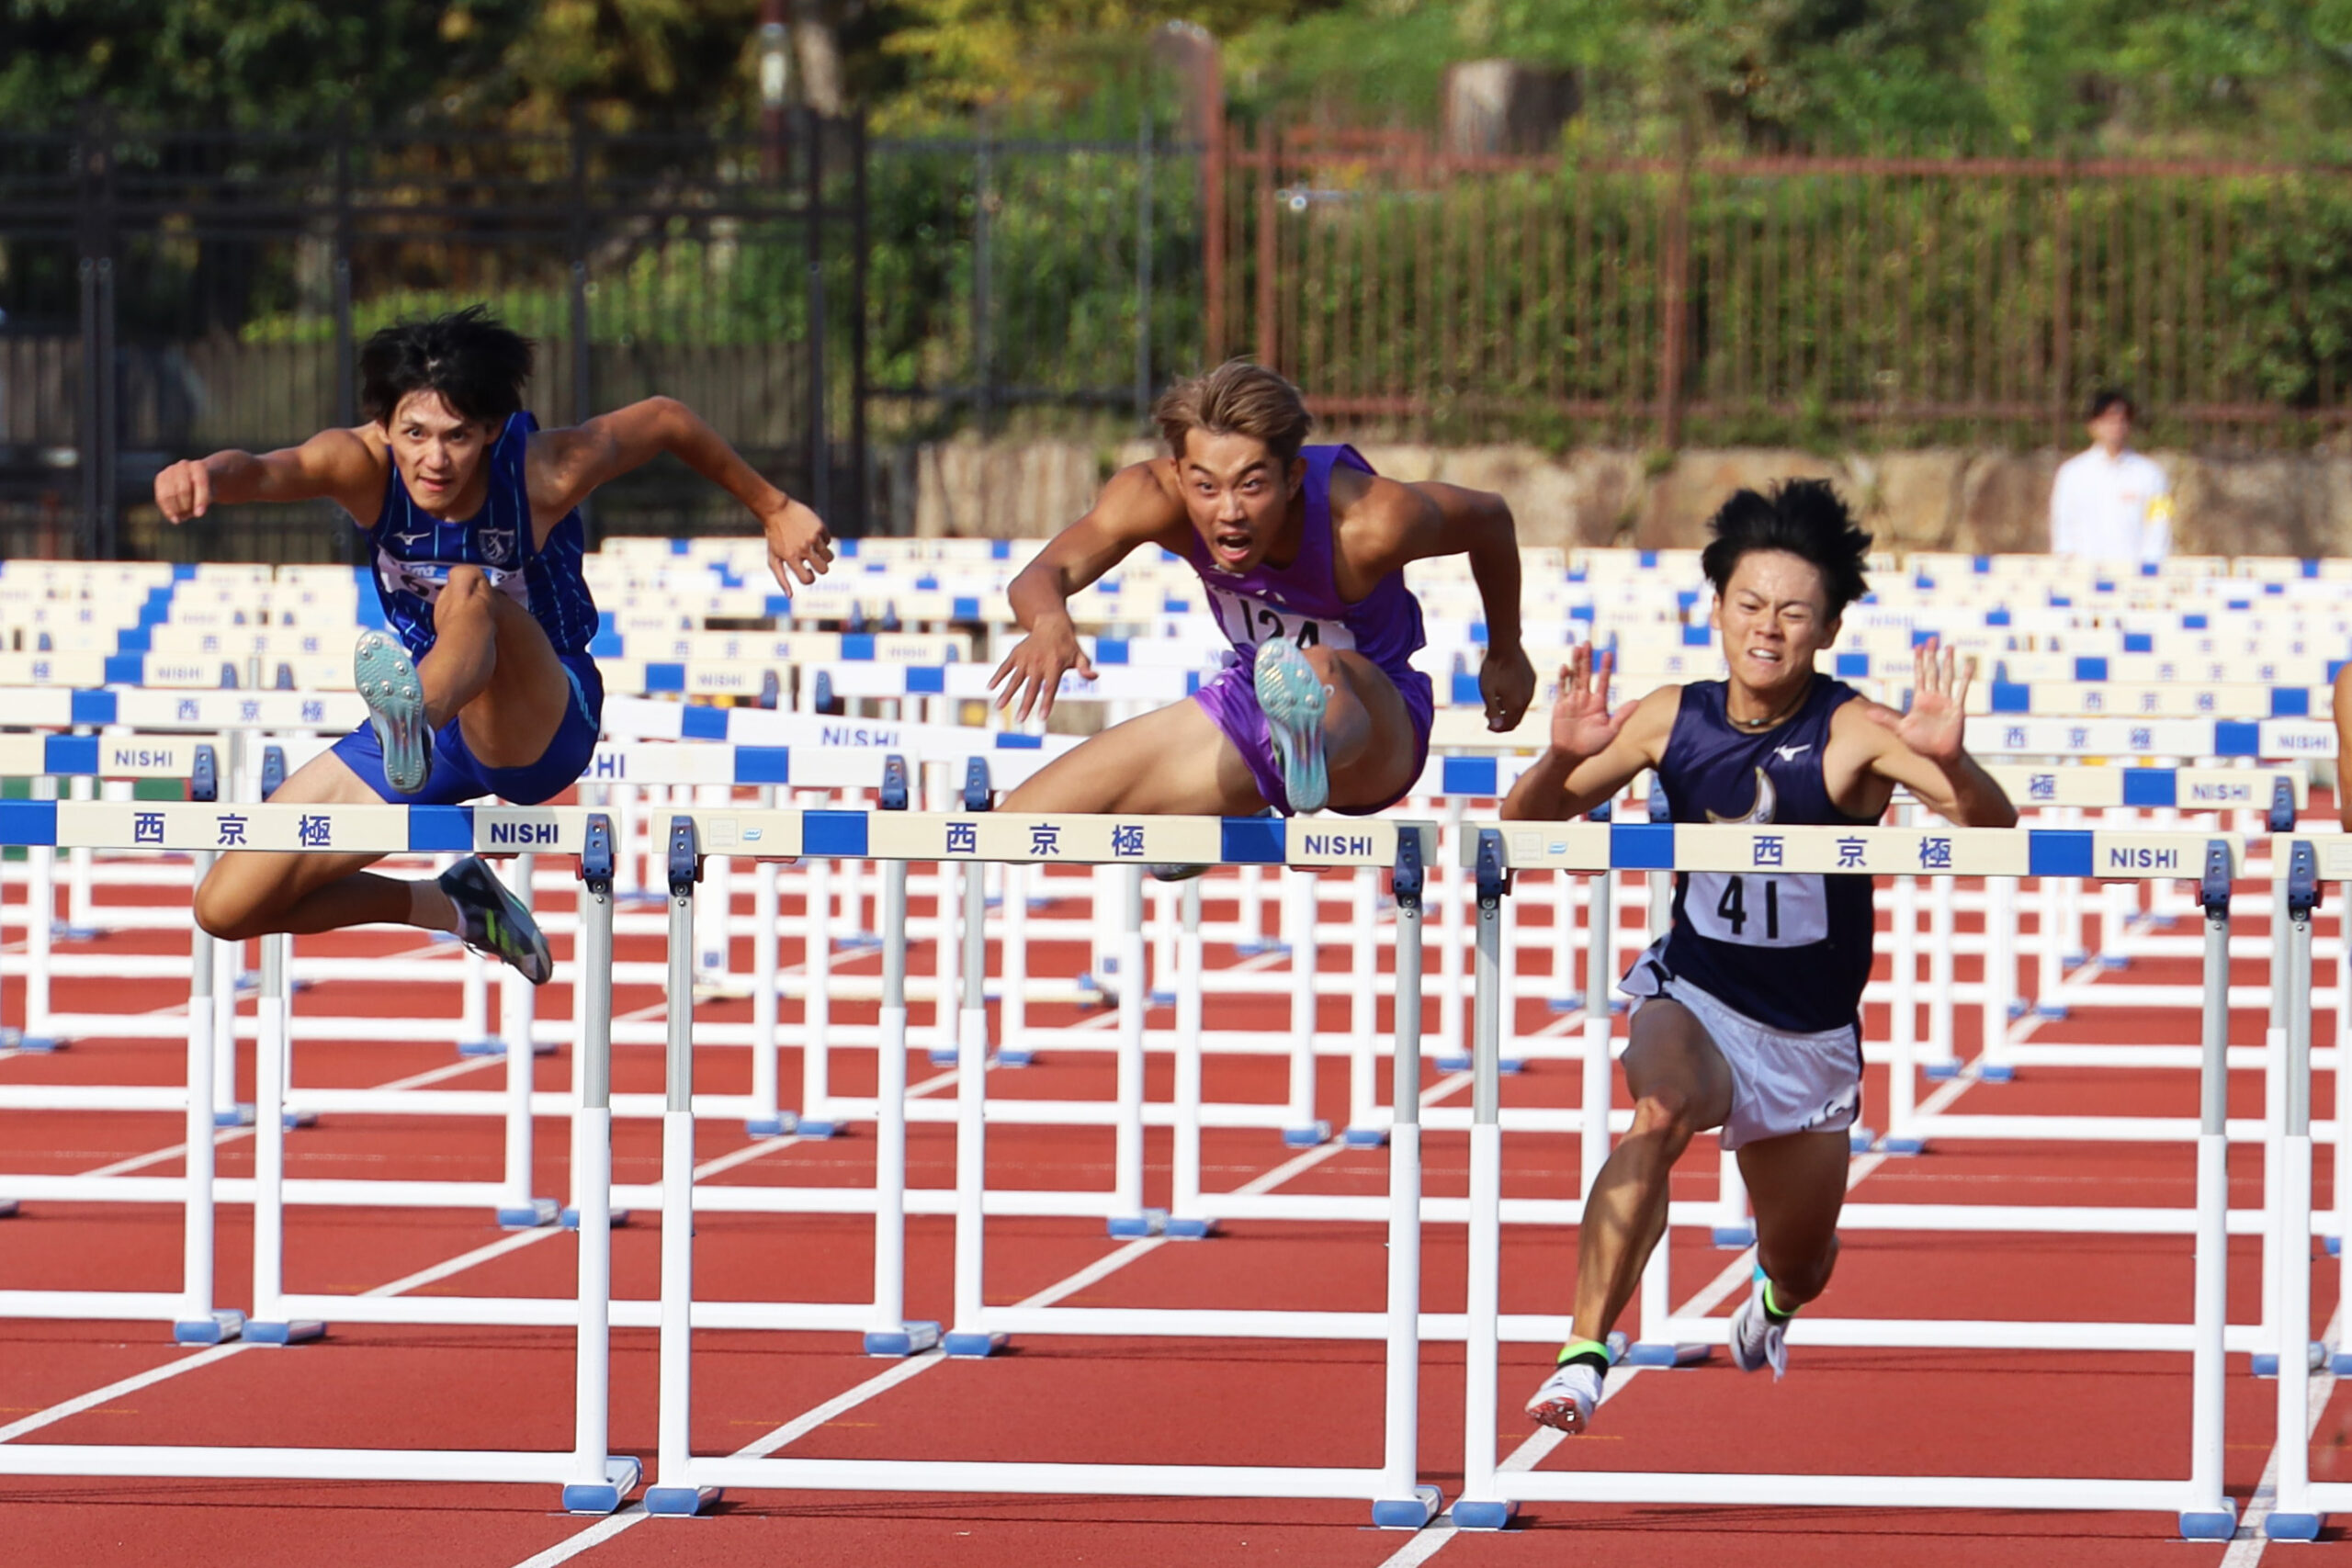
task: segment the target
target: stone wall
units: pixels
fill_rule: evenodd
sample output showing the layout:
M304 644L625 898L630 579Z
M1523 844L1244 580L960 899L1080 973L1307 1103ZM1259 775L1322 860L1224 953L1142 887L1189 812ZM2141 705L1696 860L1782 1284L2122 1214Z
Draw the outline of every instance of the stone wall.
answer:
M2059 456L1946 449L1837 456L1761 449L1688 450L1663 463L1638 451L1587 450L1558 457L1530 446L1445 447L1365 444L1364 454L1379 471L1404 479L1436 479L1502 493L1513 506L1522 540L1531 545L1671 547L1702 544L1706 518L1732 489L1792 477L1827 477L1854 502L1883 547L1949 549L1982 553L2039 550L2047 545L2047 500ZM2176 491L2175 548L2182 554L2320 556L2352 552L2352 457L2313 455L2230 457L2158 451ZM925 536L1046 536L1080 515L1112 470L1159 452L1155 444L959 441L920 447L914 461L913 531Z

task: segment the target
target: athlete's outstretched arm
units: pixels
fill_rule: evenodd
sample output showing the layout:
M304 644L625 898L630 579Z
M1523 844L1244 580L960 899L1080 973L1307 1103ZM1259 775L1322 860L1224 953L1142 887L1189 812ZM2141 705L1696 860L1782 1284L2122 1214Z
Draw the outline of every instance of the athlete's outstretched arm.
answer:
M1481 694L1489 731L1505 734L1516 728L1534 696L1537 678L1521 643L1521 559L1513 515L1502 496L1433 481L1399 485L1375 479L1367 497L1376 504L1363 509L1369 537L1358 551L1357 518L1350 516L1350 552L1374 577L1400 569L1412 560L1466 554L1483 603L1488 644L1479 670Z
M300 445L259 455L232 449L171 464L157 473L153 485L155 502L168 522L177 525L205 514L212 505L332 499L356 516L370 516L380 497L384 476L367 444L351 429L332 429L316 434Z
M1872 773L1910 789L1917 798L1957 826L2015 827L2018 814L1999 785L1964 750L1965 695L1973 675L1973 659L1956 668L1955 655L1930 639L1916 653L1913 699L1903 714L1873 703L1861 709L1877 727L1878 748L1867 764Z
M1026 637L1013 648L991 677L1001 708L1018 705L1017 720L1025 721L1034 708L1041 717L1049 717L1061 677L1073 668L1091 679L1094 672L1080 644L1067 606L1069 597L1092 583L1139 546L1149 543L1173 544L1178 532L1189 526L1181 503L1162 486L1154 465L1142 462L1113 476L1088 513L1050 540L1007 588L1010 607Z
M1602 652L1596 660L1588 644L1575 649L1569 666L1561 671L1561 694L1553 712L1549 745L1515 784L1501 807L1504 819L1564 820L1588 812L1613 796L1641 771L1657 766L1679 710L1680 687L1669 685L1612 711L1608 706L1608 685L1613 656Z
M832 558L831 535L815 512L772 485L688 406L671 397L656 396L590 419L574 427L541 433L530 445L530 491L534 508L560 515L603 485L667 452L729 492L759 519L765 534L772 573L788 596L794 577L806 585L829 570Z

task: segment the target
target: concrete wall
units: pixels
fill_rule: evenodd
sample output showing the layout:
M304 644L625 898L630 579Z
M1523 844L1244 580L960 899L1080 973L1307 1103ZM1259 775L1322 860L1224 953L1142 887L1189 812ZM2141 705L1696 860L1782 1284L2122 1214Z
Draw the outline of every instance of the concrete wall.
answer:
M1885 547L1951 549L1983 553L2039 550L2047 545L2047 498L2059 455L1933 450L1822 457L1807 452L1747 449L1684 451L1661 467L1640 452L1587 450L1558 457L1530 446L1447 447L1366 445L1364 454L1381 472L1404 479L1438 479L1502 493L1512 504L1522 540L1532 545L1672 547L1703 543L1705 520L1733 489L1792 477L1826 477L1838 484ZM2352 457L2315 455L2230 457L2162 452L2154 454L2174 479L2176 548L2185 554L2317 556L2352 553ZM914 531L925 536L1034 537L1048 535L1080 515L1109 472L1159 451L1154 443L956 442L925 446L915 454Z

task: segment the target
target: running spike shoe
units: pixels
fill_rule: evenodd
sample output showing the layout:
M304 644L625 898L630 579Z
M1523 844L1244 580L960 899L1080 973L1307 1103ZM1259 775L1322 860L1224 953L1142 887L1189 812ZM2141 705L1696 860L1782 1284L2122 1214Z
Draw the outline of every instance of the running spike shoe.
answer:
M1323 747L1322 721L1330 693L1295 643L1285 637L1269 638L1258 650L1253 671L1256 697L1264 716L1291 811L1301 814L1321 810L1328 803L1329 789Z
M1558 1365L1525 1405L1526 1416L1538 1424L1574 1436L1583 1433L1602 1399L1604 1373L1588 1360Z
M415 665L398 639L378 629L363 632L355 650L355 685L365 702L382 752L385 778L393 791L413 795L424 788L431 770L432 737L426 722L422 685Z
M1758 1273L1749 1297L1736 1313L1730 1329L1730 1348L1733 1359L1742 1371L1752 1372L1770 1365L1777 1381L1787 1373L1788 1359L1784 1321L1775 1321L1765 1310L1766 1280Z
M535 986L546 984L553 973L549 947L526 906L479 857L467 856L441 874L436 881L454 904L459 920L458 934L469 947L510 964Z

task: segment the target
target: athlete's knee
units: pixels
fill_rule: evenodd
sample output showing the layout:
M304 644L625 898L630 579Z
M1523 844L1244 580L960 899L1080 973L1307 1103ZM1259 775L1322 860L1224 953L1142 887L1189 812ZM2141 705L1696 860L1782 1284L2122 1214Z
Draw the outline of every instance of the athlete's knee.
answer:
M1664 1138L1677 1153L1699 1132L1694 1097L1678 1086L1659 1086L1640 1096L1634 1105L1632 1134Z
M436 620L454 613L492 614L496 596L485 573L478 567L462 565L452 568L435 605Z
M196 888L193 900L193 914L197 925L214 940L241 942L266 933L266 924L261 908L249 892L228 883L216 872Z

